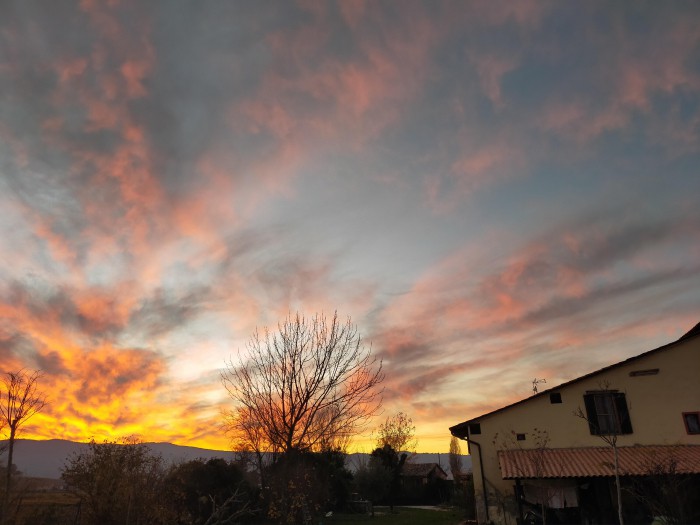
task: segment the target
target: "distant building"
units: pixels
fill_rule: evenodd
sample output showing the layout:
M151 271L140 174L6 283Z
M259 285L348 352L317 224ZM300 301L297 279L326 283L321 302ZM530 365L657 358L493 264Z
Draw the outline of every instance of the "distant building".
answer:
M449 479L447 473L436 463L410 463L406 462L402 468L401 477L405 484L410 483L418 485L425 485L432 481L438 479L445 480Z
M447 473L442 469L438 463L412 463L408 462L403 465L400 477L402 498L406 504L434 504L441 503L447 500L449 496L449 485Z
M590 523L617 523L617 504L614 486L614 448L600 437L616 440L622 485L629 489L652 490L655 482L669 481L668 473L683 487L685 512L700 513L700 330L700 323L679 340L541 392L513 404L450 427L452 435L467 440L472 461L478 523L520 523L527 511L536 512L540 504L545 503L561 522ZM630 490L625 490L622 499L630 520L644 520L657 512L643 509Z

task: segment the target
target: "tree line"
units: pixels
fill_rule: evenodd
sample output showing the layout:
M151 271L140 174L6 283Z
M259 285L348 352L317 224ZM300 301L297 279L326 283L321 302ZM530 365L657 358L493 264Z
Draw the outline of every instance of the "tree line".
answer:
M231 398L231 408L224 416L225 428L238 455L237 461L199 460L168 466L144 444L130 439L100 443L92 442L86 451L68 458L61 476L67 487L80 497L81 524L154 524L209 525L257 521L287 523L308 523L327 513L347 508L348 501L361 499L394 503L399 494L401 469L417 446L412 418L403 413L388 417L376 432L376 446L367 462L353 475L345 464L346 451L351 438L364 430L381 407L384 375L381 359L374 356L349 318L342 322L335 313L331 318L320 314L309 319L297 313L289 316L273 330L256 331L236 360L229 359L221 374L221 382ZM0 416L10 434L2 509L2 525L10 520L11 471L14 441L21 425L45 406L47 400L38 388L40 372L25 371L7 374Z

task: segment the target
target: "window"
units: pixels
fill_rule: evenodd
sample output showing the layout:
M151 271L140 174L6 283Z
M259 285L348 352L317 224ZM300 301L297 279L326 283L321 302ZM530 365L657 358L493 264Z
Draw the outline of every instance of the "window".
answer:
M683 417L687 433L690 434L700 434L700 412L690 412L688 413L683 413Z
M632 433L631 423L626 401L625 394L615 391L602 391L598 392L590 392L584 395L584 400L586 408L587 418L592 435L607 435L628 434Z
M470 423L468 427L468 431L470 435L474 435L481 434L481 430L480 425L479 423Z
M562 400L561 393L556 392L554 393L550 393L550 403L553 404L561 404Z
M637 377L642 376L657 375L660 369L656 368L654 369L639 370L631 371L629 374L630 377Z
M526 435L523 433L517 433L516 436L517 441L522 441L526 440Z

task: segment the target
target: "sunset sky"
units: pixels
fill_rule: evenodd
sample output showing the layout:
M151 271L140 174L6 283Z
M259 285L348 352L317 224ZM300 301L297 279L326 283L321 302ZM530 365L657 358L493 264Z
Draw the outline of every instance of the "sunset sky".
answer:
M29 423L21 437L97 440L135 434L146 440L227 449L220 412L231 406L218 376L226 360L236 361L256 327L274 326L292 311L349 315L386 369L383 413L368 428L402 409L417 425L420 452L447 452L452 425L531 394L532 380L539 377L554 385L676 339L700 320L700 2L360 1L5 1L0 4L0 369L40 368L50 405Z

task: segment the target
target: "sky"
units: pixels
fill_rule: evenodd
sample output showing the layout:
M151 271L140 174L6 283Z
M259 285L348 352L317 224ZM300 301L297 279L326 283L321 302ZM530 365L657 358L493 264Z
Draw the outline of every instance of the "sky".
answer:
M383 409L353 446L371 451L371 431L386 417L404 410L416 424L419 452L447 452L450 426L531 395L535 377L552 386L675 340L700 320L700 2L362 1L59 1L7 0L0 3L0 370L40 369L49 405L26 424L22 438L100 440L135 434L145 440L227 449L221 413L232 405L219 379L226 362L245 359L246 345L256 328L274 327L291 312L349 316L385 370Z

